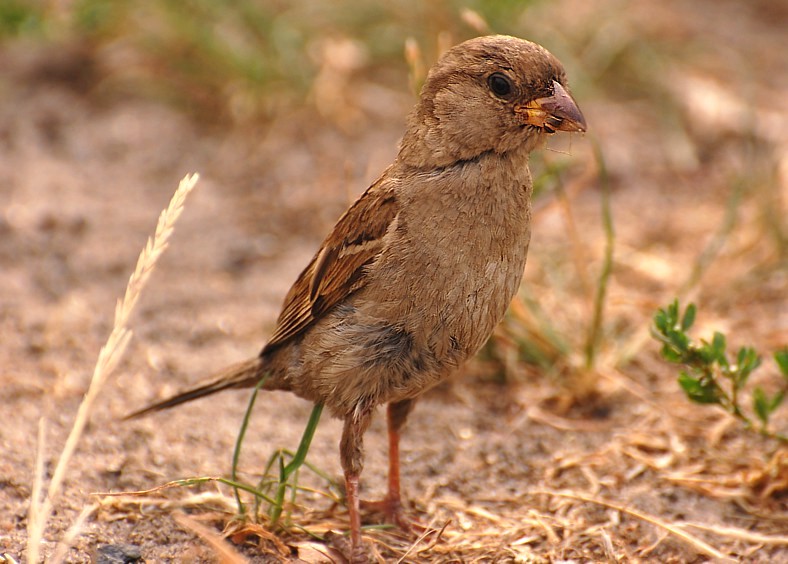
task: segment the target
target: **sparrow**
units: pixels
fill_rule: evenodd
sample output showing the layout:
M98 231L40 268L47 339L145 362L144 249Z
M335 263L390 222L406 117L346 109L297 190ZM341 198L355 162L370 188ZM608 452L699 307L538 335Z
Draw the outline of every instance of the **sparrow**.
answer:
M263 390L285 390L324 406L344 423L339 450L346 486L352 562L367 561L361 538L359 480L364 464L363 436L378 405L386 404L389 445L388 494L376 505L391 520L405 527L400 489L399 435L417 397L444 380L479 350L502 318L522 279L530 239L532 183L528 155L554 132L585 132L587 123L568 90L566 74L560 62L541 45L514 37L497 35L470 39L446 51L429 72L417 102L409 116L396 159L341 217L287 294L273 334L257 356L224 369L206 383L133 413L130 418L165 409L227 389L255 387L264 377Z

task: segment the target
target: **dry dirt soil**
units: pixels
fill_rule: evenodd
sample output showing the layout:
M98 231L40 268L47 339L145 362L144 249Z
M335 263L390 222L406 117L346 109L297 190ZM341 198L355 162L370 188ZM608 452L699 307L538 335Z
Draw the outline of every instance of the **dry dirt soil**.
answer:
M766 355L785 345L788 326L785 224L788 183L788 61L785 57L788 13L784 3L682 2L621 4L629 30L680 49L696 41L695 67L666 51L656 80L675 109L667 112L649 97L626 96L627 83L575 90L591 128L588 136L554 141L535 167L567 162L562 193L540 197L520 308L533 299L570 347L550 373L514 362L509 354L520 314L500 335L499 353L473 363L449 383L425 395L410 418L403 441L403 487L416 516L437 530L423 537L375 528L364 534L380 562L623 562L788 561L788 456L778 442L752 433L718 410L688 403L676 384L676 370L661 361L647 331L652 312L680 294L699 303L698 337L723 330L733 345L754 345ZM137 96L105 93L102 72L81 72L101 55L12 44L0 51L0 402L0 551L9 561L26 559L27 523L39 447L45 479L51 475L90 379L99 349L112 329L114 306L157 219L184 173L198 171L203 175L133 316L131 344L100 396L68 471L40 550L48 558L83 509L87 516L67 555L68 562L109 561L102 545L134 545L146 562L287 561L342 561L340 554L306 532L347 531L345 507L308 490L299 496L290 527L273 536L264 525L238 534L232 490L214 483L114 498L101 493L144 491L183 477L229 475L233 446L250 393L232 392L129 423L122 415L197 381L218 368L256 353L267 337L288 287L343 209L391 161L411 101L403 63L400 90L359 79L344 91L352 120L321 118L310 104L260 125L225 129L203 126L163 103ZM241 458L242 479L254 483L274 449L296 447L312 406L285 393L259 396ZM583 346L606 242L600 212L601 186L592 144L598 144L607 161L616 231L614 262L606 302L602 339L594 369L583 370ZM379 415L366 437L365 497L375 498L385 490L385 428ZM338 421L323 418L308 459L330 477L339 478ZM767 357L754 381L772 391L780 382L775 366ZM238 555L224 555L194 523L216 533L237 531L225 541ZM582 3L563 2L569 34L586 15ZM303 471L303 484L326 492L327 481ZM542 7L539 18L562 17L558 8ZM778 415L774 425L785 432L788 417Z

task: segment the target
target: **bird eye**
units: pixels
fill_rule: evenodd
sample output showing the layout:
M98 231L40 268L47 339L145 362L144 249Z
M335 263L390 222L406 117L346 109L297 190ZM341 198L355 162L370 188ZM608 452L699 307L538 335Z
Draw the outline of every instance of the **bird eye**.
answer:
M490 75L487 80L488 85L491 91L497 96L501 98L505 98L511 94L513 90L513 86L511 81L505 74L498 72Z

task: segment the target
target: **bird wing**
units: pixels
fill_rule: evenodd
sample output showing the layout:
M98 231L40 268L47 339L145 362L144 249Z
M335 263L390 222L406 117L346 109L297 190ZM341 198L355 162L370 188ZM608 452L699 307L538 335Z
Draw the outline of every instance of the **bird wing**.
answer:
M395 184L386 172L341 217L312 260L300 275L287 294L275 331L263 350L264 352L281 345L305 330L334 307L366 284L368 270L378 258L384 247L384 236L394 223L399 212L399 205L394 190Z

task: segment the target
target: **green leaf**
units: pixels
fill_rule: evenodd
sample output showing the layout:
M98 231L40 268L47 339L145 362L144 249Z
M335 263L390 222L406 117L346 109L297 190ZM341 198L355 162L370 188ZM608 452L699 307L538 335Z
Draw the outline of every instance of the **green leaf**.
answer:
M726 344L726 339L725 335L719 332L715 332L711 344L711 349L713 353L713 358L718 361L722 365L727 366L728 364L726 356L725 358Z
M686 334L676 330L670 329L666 335L674 348L679 352L687 352L689 349L689 339Z
M700 384L699 380L682 371L678 378L678 382L687 395L691 398L699 392L700 388Z
M681 323L681 329L685 332L691 328L694 323L696 315L697 309L695 303L690 303L686 309L683 317Z
M761 363L755 350L751 347L742 347L739 351L737 357L737 363L740 367L751 371L756 368Z
M714 348L712 344L705 341L701 341L701 346L697 347L695 351L698 358L698 362L702 362L704 364L709 366L713 364L717 359L717 353Z
M773 397L769 403L769 410L772 414L782 403L784 399L786 391L784 390L779 390Z
M753 408L758 418L764 426L767 424L770 415L769 402L765 392L760 387L756 387L753 392Z
M751 373L760 366L761 360L754 349L750 347L742 347L737 354L737 367L735 381L735 383L740 389L746 382Z
M655 327L659 333L663 335L666 334L668 327L667 312L663 309L660 308L654 316L654 323Z
M679 306L678 299L675 299L668 307L666 311L668 321L671 327L677 326L678 318Z
M726 349L725 335L724 335L718 331L714 331L714 336L711 341L711 347L714 351L718 358L721 356L725 357L725 347Z
M678 379L680 385L690 400L700 404L720 404L720 393L719 388L713 380L698 378L691 376L685 372L682 372Z
M788 380L788 348L784 348L774 353L774 358L783 376Z
M678 364L682 363L682 356L678 353L670 345L666 344L662 347L661 353L664 359L668 361L673 363Z
M753 392L753 406L754 410L764 426L768 423L769 418L774 411L780 406L785 396L785 390L778 391L771 399L760 387L756 387Z

